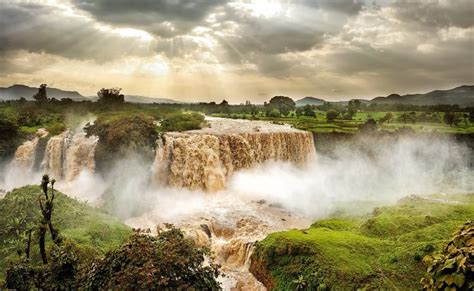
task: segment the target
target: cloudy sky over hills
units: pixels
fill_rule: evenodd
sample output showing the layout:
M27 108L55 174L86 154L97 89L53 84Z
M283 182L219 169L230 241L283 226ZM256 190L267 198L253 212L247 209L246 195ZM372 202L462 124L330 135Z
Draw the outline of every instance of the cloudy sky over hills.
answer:
M35 86L44 82L51 86L78 91L85 95L94 95L98 88L116 86L123 87L126 93L170 98L185 101L229 99L232 103L249 99L259 103L276 94L284 94L297 98L309 95L335 100L400 93L422 92L474 83L474 5L472 0L385 0L367 1L333 0L102 0L10 1L0 0L0 86L21 83Z

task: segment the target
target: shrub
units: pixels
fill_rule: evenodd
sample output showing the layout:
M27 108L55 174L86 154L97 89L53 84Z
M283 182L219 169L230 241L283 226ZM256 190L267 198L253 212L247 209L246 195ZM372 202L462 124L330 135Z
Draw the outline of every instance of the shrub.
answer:
M204 266L205 256L209 251L205 249L198 248L192 239L185 238L183 232L171 225L166 225L166 229L159 229L156 237L138 230L122 247L106 254L105 258L96 262L90 267L83 280L82 287L93 290L104 289L142 289L165 290L219 290L220 286L216 279L219 275L218 266L211 261L209 265Z
M428 265L427 273L421 281L424 289L431 290L473 290L474 286L474 222L468 222L459 229L451 240L444 249L443 253L439 253L432 256L427 256L424 260Z
M167 116L161 121L160 126L160 130L164 132L173 131L185 131L190 130L201 129L204 122L204 115L197 113L172 113Z
M276 118L280 117L280 113L277 109L273 109L268 113L268 117Z
M152 155L155 144L158 134L156 130L156 126L152 118L135 115L129 116L122 116L116 119L109 120L105 120L101 118L97 119L94 124L89 124L84 128L88 137L96 134L99 138L96 150L96 161L99 169L104 169L113 161L128 154L135 154L143 156Z
M337 110L331 109L326 112L326 118L328 122L330 122L334 120L339 116L339 112L335 111Z

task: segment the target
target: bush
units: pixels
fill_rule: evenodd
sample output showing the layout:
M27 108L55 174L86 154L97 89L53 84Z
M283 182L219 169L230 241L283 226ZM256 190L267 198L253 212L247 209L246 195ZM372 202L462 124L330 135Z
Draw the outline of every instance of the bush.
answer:
M135 115L129 116L122 116L116 119L109 120L105 120L101 118L97 119L94 124L89 124L84 128L88 137L96 134L99 138L96 150L96 161L99 169L106 169L112 161L125 155L132 154L136 154L142 156L152 155L156 140L158 136L157 129L152 118Z
M463 226L454 235L454 236L444 249L443 253L436 254L432 256L427 256L424 260L428 265L427 273L421 281L425 290L473 290L474 286L474 222L468 222Z
M157 237L138 231L123 245L118 249L107 254L104 259L98 261L92 265L86 274L81 284L83 288L95 290L106 289L126 289L181 290L219 290L220 286L216 279L219 275L218 266L211 263L204 267L205 256L209 251L205 249L198 248L193 240L185 237L183 232L171 225L166 225L166 230L159 229Z
M8 115L0 113L0 136L2 137L0 140L0 161L5 158L6 158L14 153L18 144L19 131L19 127L16 119L11 116L6 116Z
M268 117L276 118L280 117L280 113L277 109L273 109L268 113Z
M201 129L204 122L204 116L201 114L192 112L194 113L174 113L170 114L163 119L160 124L160 130L164 132L175 131L183 131Z
M326 112L326 118L328 122L330 122L334 120L339 116L339 112L335 111L337 110L331 109Z

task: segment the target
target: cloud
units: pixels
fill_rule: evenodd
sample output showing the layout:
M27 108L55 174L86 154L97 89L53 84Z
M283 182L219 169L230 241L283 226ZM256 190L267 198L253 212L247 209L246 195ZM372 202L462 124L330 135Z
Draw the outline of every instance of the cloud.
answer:
M136 0L132 1L122 0L72 0L73 4L78 8L88 12L99 21L115 25L123 26L127 27L132 26L145 30L157 36L167 38L185 34L189 32L194 28L202 23L212 10L218 6L225 4L226 1L216 0Z
M470 0L458 0L454 1L446 0L428 0L422 1L398 0L391 4L391 5L395 10L396 17L401 21L406 22L416 22L426 26L440 28L444 28L453 26L465 28L472 27L474 24L474 3Z
M30 52L52 54L74 59L92 59L99 62L103 62L130 55L145 56L150 53L150 43L144 40L139 36L125 36L110 28L99 25L87 17L74 14L64 8L49 5L18 3L2 3L0 7L0 53L4 55L11 51L22 50Z

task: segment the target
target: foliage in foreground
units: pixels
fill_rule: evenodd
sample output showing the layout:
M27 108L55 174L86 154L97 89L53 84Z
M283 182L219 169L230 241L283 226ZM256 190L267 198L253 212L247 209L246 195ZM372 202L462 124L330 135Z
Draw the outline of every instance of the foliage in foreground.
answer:
M51 219L53 224L60 232L63 242L62 246L75 249L78 257L82 260L87 261L99 257L108 251L120 245L131 234L131 229L99 209L91 207L56 191L54 202L54 214ZM12 190L4 198L0 199L0 247L0 282L9 264L17 265L22 258L28 239L28 231L33 228L29 263L36 267L41 267L42 263L38 241L38 228L43 217L38 202L42 189L38 186L27 186ZM50 236L46 236L47 256L52 257L55 252Z
M450 198L451 202L442 202L429 198L425 199L414 197L403 199L397 205L375 209L372 214L362 217L344 217L340 216L315 222L308 230L293 230L274 233L257 243L250 269L253 274L268 287L278 290L303 289L307 290L342 289L392 289L409 290L421 288L420 280L425 274L426 266L421 259L426 256L443 247L453 232L474 216L474 194L469 195L455 195L441 198Z
M474 290L474 222L468 222L459 230L454 235L454 236L444 249L442 253L438 253L431 256L428 256L424 259L429 266L426 275L421 281L425 290L443 290L447 289L464 290Z
M110 252L102 259L92 264L86 274L82 287L95 290L100 289L133 289L156 290L220 290L219 283L215 280L219 275L218 266L211 262L209 266L204 266L205 255L209 254L207 250L198 248L193 240L184 237L184 232L168 224L166 229L158 229L157 237L146 233L137 232L131 236L127 242L118 249Z
M205 265L205 256L209 257L209 250L197 247L193 240L185 237L183 232L171 225L165 225L166 229L158 229L156 237L148 232L136 231L120 247L116 248L130 233L129 228L97 210L57 192L53 195L48 186L49 180L43 179L43 195L40 187L28 186L10 192L0 202L0 209L5 216L0 218L0 226L2 230L0 234L0 273L5 276L5 287L18 290L39 289L51 290L66 289L134 289L167 290L185 289L202 290L221 290L217 279L219 272L219 266L210 261ZM26 245L29 253L30 239L25 240L24 233L28 233L30 229L35 229L31 255L24 256L23 250ZM47 245L45 253L33 246L38 241L41 246L42 241ZM45 236L45 228L51 229L51 236ZM54 224L54 229L49 227L50 223ZM45 200L39 204L38 198ZM47 204L52 207L47 210ZM45 218L45 214L52 219ZM109 251L103 255L105 250Z

